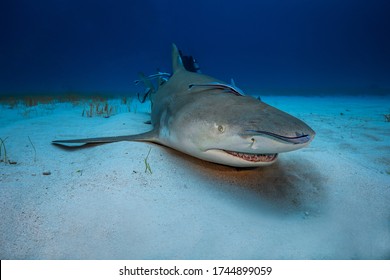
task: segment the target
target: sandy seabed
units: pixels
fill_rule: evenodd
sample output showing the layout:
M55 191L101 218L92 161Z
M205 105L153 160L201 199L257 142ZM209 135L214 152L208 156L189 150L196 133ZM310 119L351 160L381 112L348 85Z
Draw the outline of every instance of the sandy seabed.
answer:
M117 113L107 118L99 116L87 117L85 104L57 103L19 106L0 105L0 138L5 140L1 150L0 175L0 259L390 259L390 124L383 115L390 113L390 97L325 97L265 96L264 101L305 121L317 132L316 137L308 148L279 155L278 161L269 167L241 170L205 162L164 147L148 143L122 142L71 151L52 146L50 140L134 134L150 130L150 125L143 123L149 119L149 104L132 104L124 109L119 99L109 101ZM152 173L145 169L145 159L149 152L148 161Z

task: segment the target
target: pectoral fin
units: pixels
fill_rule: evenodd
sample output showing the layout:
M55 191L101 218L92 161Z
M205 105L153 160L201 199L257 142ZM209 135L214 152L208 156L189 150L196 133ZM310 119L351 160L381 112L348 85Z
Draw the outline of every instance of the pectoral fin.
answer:
M52 144L67 147L78 147L89 144L101 144L117 142L124 141L133 141L150 142L159 143L157 133L153 130L148 132L134 135L117 136L109 137L86 138L82 139L59 140L52 141Z

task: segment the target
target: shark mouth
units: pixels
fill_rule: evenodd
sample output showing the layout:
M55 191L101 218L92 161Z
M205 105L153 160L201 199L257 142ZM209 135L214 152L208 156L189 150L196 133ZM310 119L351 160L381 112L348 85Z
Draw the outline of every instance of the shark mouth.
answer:
M275 160L276 160L278 154L257 154L243 153L231 151L223 150L227 153L231 155L242 159L246 161L255 162L271 162Z

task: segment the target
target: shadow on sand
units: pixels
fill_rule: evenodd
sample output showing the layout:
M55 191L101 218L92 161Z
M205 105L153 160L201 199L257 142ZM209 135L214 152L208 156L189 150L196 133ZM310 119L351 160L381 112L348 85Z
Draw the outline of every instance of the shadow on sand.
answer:
M187 155L167 147L163 147L159 146L167 151L170 156L174 157L176 162L183 162L180 165L193 170L195 176L199 177L199 182L205 182L212 185L215 190L222 192L242 203L256 207L267 208L280 213L289 214L300 212L315 214L319 212L319 207L326 198L326 190L324 186L326 183L326 177L318 171L314 165L306 158L299 156L295 157L280 155L278 161L272 165L258 168L242 169L225 166L207 162ZM76 151L82 149L89 148L101 145L102 144L89 144L81 146L67 147L59 145L55 146L68 151Z
M270 208L274 211L290 214L298 212L310 212L310 214L316 214L319 210L319 206L326 198L326 177L318 171L316 167L307 159L300 156L295 158L290 156L288 158L281 155L276 163L272 165L263 167L247 169L239 169L211 163L200 160L183 154L174 150L169 149L172 156L176 157L189 162L189 166L199 178L199 180L210 182L214 188L229 194L235 199L243 201L250 204Z

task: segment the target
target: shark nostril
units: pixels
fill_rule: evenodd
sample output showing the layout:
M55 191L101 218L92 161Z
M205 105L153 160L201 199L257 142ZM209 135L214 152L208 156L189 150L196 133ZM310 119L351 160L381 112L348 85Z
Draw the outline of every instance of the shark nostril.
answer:
M250 139L251 141L250 146L253 150L255 143L255 139L256 138L252 137Z

